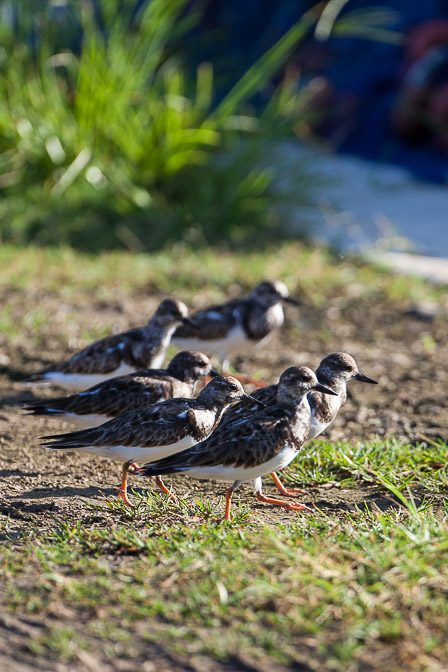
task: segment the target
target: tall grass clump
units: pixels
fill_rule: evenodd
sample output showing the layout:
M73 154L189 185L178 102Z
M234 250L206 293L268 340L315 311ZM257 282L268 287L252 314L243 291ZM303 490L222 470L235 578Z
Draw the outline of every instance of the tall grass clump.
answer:
M223 100L216 103L212 67L204 62L193 75L182 66L179 49L183 34L191 27L195 12L185 0L149 0L135 13L135 1L80 2L67 1L62 19L52 3L0 3L5 19L7 7L15 20L2 21L0 29L0 240L17 243L68 244L92 250L122 245L132 249L149 249L175 239L203 242L237 242L278 229L280 214L276 204L307 204L315 179L304 170L298 170L291 189L291 180L283 180L271 163L272 144L306 122L309 111L307 90L287 77L258 112L248 103L263 89L287 57L318 19L318 11L310 11L239 80Z

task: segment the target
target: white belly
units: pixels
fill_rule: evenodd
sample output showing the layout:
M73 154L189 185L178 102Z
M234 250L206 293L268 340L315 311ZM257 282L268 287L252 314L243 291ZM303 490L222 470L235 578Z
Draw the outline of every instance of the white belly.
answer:
M116 369L108 373L88 374L67 374L59 372L51 372L44 374L42 382L50 382L72 391L83 390L109 379L119 376L126 375L130 373L134 373L136 369L126 364L122 364Z
M202 340L198 338L177 338L173 339L173 343L178 347L182 349L189 349L199 351L210 356L215 356L219 358L221 362L225 360L230 356L235 355L249 350L254 347L254 342L249 339L241 326L235 326L227 335L226 337L218 339Z
M166 350L165 350L151 360L150 367L148 368L155 369L161 369L165 358Z
M185 474L199 479L210 479L228 481L240 481L242 482L254 480L269 473L283 469L297 456L297 451L288 442L283 449L272 459L258 466L245 469L231 466L223 466L196 468L186 471Z
M56 414L52 416L48 416L53 419L60 420L71 424L81 428L89 428L98 426L102 424L111 419L112 418L107 416L96 414L91 414L79 415L72 413L66 413L62 414Z
M143 448L136 446L90 446L79 449L81 452L85 452L123 462L130 460L143 463L159 460L193 446L196 442L192 437L188 436L183 439L173 444L162 446L156 446L148 448Z
M326 430L331 423L320 422L317 418L312 416L311 419L310 426L308 434L307 439L312 439L317 437Z
M156 369L162 368L166 353L167 349L170 344L172 336L176 328L176 325L173 325L167 332L161 343L161 348L159 354L153 357L147 368Z

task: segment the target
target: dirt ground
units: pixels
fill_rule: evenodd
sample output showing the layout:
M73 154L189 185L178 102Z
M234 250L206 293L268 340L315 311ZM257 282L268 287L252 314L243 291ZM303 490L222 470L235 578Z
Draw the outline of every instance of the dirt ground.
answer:
M306 364L315 368L324 354L345 349L355 357L362 371L379 381L379 387L352 383L348 400L327 435L331 440L364 440L394 436L417 444L423 435L433 440L448 437L448 412L446 408L448 345L447 318L442 316L429 319L406 302L392 305L389 300L378 297L349 296L349 291L345 297L332 297L327 307L318 308L305 302L298 314L294 308L288 309L286 325L263 350L257 351L237 366L241 372L251 374L258 372L266 383L274 382L283 370L292 364ZM114 305L82 292L73 303L62 302L57 292L45 296L9 289L0 300L13 306L14 315L20 320L37 304L51 317L48 324L39 327L39 337L35 339L31 327L13 339L0 334L0 392L2 399L0 410L0 516L9 516L8 536L0 540L10 544L11 536L19 541L25 529L52 530L61 522L108 525L118 520L112 512L90 509L85 503L97 504L116 494L120 473L119 465L100 458L75 453L43 450L38 444L38 437L71 428L56 421L25 417L17 403L34 395L52 395L56 389L31 389L23 385L23 379L43 365L64 358L83 344L79 323L65 320L67 311L78 311L83 324L93 328L110 323L117 332L143 322L161 297L141 291L130 298L118 293ZM311 488L302 501L341 516L363 502L385 509L396 505L387 493L376 486L351 488L324 485ZM48 670L47 663L19 646L39 624L31 619L0 618L0 650L22 652L14 661L0 653L1 670ZM273 524L286 521L290 514L282 509L256 503L250 485L245 485L234 498L251 507L255 521ZM225 484L195 481L172 477L168 483L179 493L193 491L215 501L224 494ZM66 664L54 662L53 670L109 670L107 666L100 666L86 653L86 660ZM173 669L165 652L155 652L147 671ZM213 665L214 670L255 669L249 661ZM209 662L191 660L190 670L210 670ZM131 478L130 486L141 490L151 487L151 483ZM274 493L273 483L267 480L264 493ZM197 298L197 307L205 302L202 296ZM124 663L116 669L132 669Z
M327 309L303 305L297 314L296 309L288 309L286 326L266 346L238 365L240 371L249 374L258 372L267 383L275 381L283 369L292 364L306 364L315 367L325 354L339 350L346 350L355 357L361 370L379 381L379 387L353 382L349 389L349 399L327 434L330 439L364 440L394 436L411 443L420 441L422 435L434 440L448 437L448 412L446 408L448 346L447 319L441 316L429 320L405 302L392 306L388 300L334 297ZM15 524L12 529L18 533L28 526L54 527L56 521L92 520L92 511L85 507L84 501L97 503L114 494L119 483L119 465L104 459L76 453L43 450L38 446L38 436L73 429L57 421L25 417L17 403L33 396L54 394L55 389L31 389L23 385L23 379L42 365L68 356L73 349L81 344L76 325L64 323L64 311L68 310L56 293L38 297L16 290L3 298L13 304L18 319L32 309L37 299L51 317L49 326L40 329L39 338L43 344L38 349L26 333L15 339L0 338L2 363L0 420L1 470L0 513L11 517ZM138 323L135 316L148 314L159 299L141 292L131 298L118 295L114 306L83 294L69 308L82 308L82 323L91 325L111 324L118 331ZM361 502L374 500L380 505L387 505L377 488L343 488L315 487L303 498L306 503L314 502L322 508L346 510ZM223 495L224 485L172 477L169 482L179 494L190 490L215 498ZM274 522L289 516L284 510L257 504L248 485L241 488L238 496L267 522ZM131 486L141 489L152 486L132 477ZM94 521L107 523L108 513L97 512ZM264 488L266 492L275 491L269 480Z

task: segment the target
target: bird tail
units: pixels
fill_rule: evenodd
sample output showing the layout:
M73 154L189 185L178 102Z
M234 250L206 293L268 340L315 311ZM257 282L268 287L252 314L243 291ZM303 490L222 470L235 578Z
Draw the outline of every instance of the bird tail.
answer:
M34 373L28 378L23 381L25 383L43 382L47 381L46 374L47 374L55 370L55 365L50 365Z
M61 408L57 408L55 403L53 403L53 400L35 399L36 400L26 401L22 402L22 407L27 413L25 414L32 416L57 416L65 413L65 410Z
M170 463L169 457L152 463L148 463L137 469L132 473L138 476L148 477L153 476L166 475L183 472L189 470L187 465L176 464Z
M93 428L89 429L76 431L64 434L49 435L40 437L41 445L44 447L51 449L68 449L66 450L81 449L93 444L95 440L99 438L100 434L97 430L97 428Z

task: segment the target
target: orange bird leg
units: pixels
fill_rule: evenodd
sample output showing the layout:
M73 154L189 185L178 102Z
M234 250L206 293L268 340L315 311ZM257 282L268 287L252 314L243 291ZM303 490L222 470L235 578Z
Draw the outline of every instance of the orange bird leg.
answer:
M125 504L130 507L134 507L132 503L129 499L127 493L127 480L128 472L131 467L134 469L138 467L131 459L123 464L122 469L122 481L121 486L118 493L118 498L122 499Z
M273 498L267 497L258 492L256 496L257 496L258 501L273 505L280 506L289 510L298 511L311 511L313 510L303 504L296 502L286 502Z
M231 496L232 498L233 491L230 487L226 492L226 497L225 514L224 519L226 520L230 520Z
M157 485L162 491L164 493L169 495L169 497L172 501L176 501L176 498L174 494L170 492L170 490L165 485L162 480L161 476L156 476L155 480Z
M236 481L227 489L226 493L226 497L225 514L223 519L220 520L230 520L230 516L231 500L232 496L235 491L241 484L241 482L237 481Z
M296 497L300 494L307 494L307 491L302 489L296 488L287 488L283 485L281 481L275 472L273 472L270 474L274 481L280 494L285 496Z

